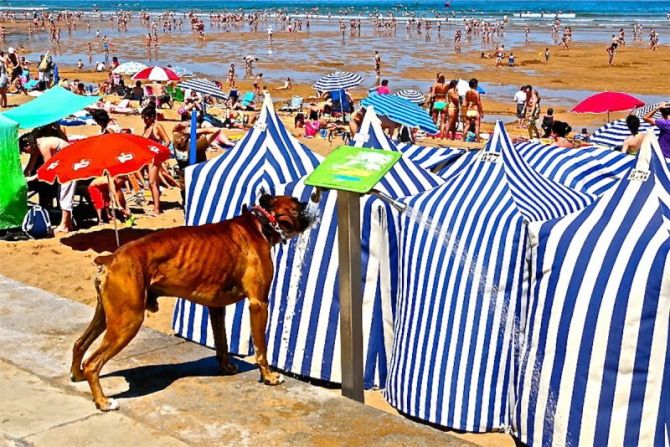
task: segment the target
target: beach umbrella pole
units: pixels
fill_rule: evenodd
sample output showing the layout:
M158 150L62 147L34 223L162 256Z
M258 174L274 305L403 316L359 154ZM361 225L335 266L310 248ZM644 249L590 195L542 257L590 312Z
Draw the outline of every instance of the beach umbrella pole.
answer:
M116 197L114 197L112 192L113 190L109 173L107 173L108 186L110 197L110 202L112 209L112 216L114 227L116 242L117 248L120 247L119 233L118 232L116 217L116 209L115 205Z

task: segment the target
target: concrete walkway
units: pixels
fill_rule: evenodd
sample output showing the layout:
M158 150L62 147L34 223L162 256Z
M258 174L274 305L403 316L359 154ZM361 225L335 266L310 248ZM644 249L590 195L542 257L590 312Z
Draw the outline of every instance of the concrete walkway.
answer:
M241 373L235 376L220 376L212 350L144 328L133 342L103 369L102 385L107 394L118 399L121 405L121 411L104 414L95 409L86 383L71 383L68 376L72 344L92 317L93 309L46 292L0 276L0 424L0 446L100 446L136 445L141 446L227 445L241 446L253 444L304 446L467 446L471 444L441 432L334 395L327 390L288 378L278 388L259 384L259 374L253 365L238 361Z

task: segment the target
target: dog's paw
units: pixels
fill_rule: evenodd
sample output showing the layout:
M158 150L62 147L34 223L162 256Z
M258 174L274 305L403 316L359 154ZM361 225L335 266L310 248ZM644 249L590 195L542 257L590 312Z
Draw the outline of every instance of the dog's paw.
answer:
M101 411L105 412L119 410L120 406L117 400L113 399L109 399L104 402L105 403L99 404L96 403L97 408Z
M234 375L238 373L238 368L235 364L231 362L228 362L224 364L220 364L220 371L225 375Z
M273 386L278 385L284 382L284 379L282 375L278 373L273 372L266 374L263 378L263 383L267 385Z
M70 373L70 378L72 382L81 382L85 380L87 380L86 379L82 372L77 373L73 372Z

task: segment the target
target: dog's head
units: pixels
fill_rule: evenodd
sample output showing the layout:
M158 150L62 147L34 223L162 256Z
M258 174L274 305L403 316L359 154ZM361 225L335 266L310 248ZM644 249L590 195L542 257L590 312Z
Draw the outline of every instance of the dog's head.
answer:
M289 196L274 196L266 194L260 196L259 205L274 216L286 239L294 237L308 229L314 221L316 216L310 209L307 202L300 202L297 198Z

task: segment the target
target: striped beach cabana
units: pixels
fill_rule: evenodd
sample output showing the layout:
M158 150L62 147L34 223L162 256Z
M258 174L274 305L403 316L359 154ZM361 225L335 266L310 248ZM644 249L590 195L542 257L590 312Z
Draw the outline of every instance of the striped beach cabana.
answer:
M522 300L526 293L526 222L555 218L582 208L593 201L594 197L573 191L538 174L523 159L514 148L502 124L498 122L490 142L484 150L464 156L467 163L439 187L403 201L408 207L401 220L401 293L396 313L393 353L385 395L390 404L407 415L440 425L462 430L480 432L509 427L509 411L515 332L518 328Z
M626 119L619 119L606 124L595 131L592 135L589 141L590 143L615 149L620 149L623 145L624 142L631 134L626 124ZM654 130L658 136L659 129L643 121L642 120L640 127L640 132L645 132L649 129L654 129Z
M276 115L269 96L265 100L258 120L254 126L235 147L218 157L186 169L186 206L185 212L187 225L198 225L223 221L239 215L244 204L255 204L262 191L273 193L277 186L301 178L313 170L322 158L301 144L290 134ZM214 346L206 308L181 299L176 304L173 327L177 335L202 344ZM236 305L233 311L228 311L226 317L228 329L233 331L228 338L231 352L244 355L250 352L247 324L242 324L242 318L247 318L245 305Z
M278 249L275 260L276 273L270 296L270 320L268 326L268 358L271 364L283 370L304 376L337 383L341 382L339 331L339 309L337 232L336 191L323 192L319 205L320 222L301 238ZM385 384L393 334L393 321L398 290L398 251L399 217L397 210L388 204L371 196L365 196L360 200L363 315L364 349L364 386L368 388L381 387ZM440 178L418 167L408 160L401 159L384 177L376 188L393 198L410 196L435 187L443 182ZM379 120L374 113L369 113L359 135L359 141L373 142L376 136L383 136ZM277 188L279 192L307 200L313 190L300 180ZM385 137L378 141L389 142ZM388 150L389 146L381 145Z
M517 404L513 412L515 433L530 446L587 446L596 445L667 446L669 398L668 317L670 313L670 237L670 173L655 139L649 135L639 156L636 168L594 203L578 212L559 219L529 225L532 274L527 318L521 332L520 368L516 386Z
M636 157L617 151L590 146L576 149L570 149L534 142L525 142L515 145L516 149L530 166L545 177L581 192L588 193L600 196L625 175L634 165Z
M465 152L459 149L435 147L426 147L404 143L396 143L390 139L384 132L375 111L374 106L368 106L366 113L358 133L353 138L353 146L360 147L374 148L402 152L404 156L415 164L424 169L436 172L447 167Z

